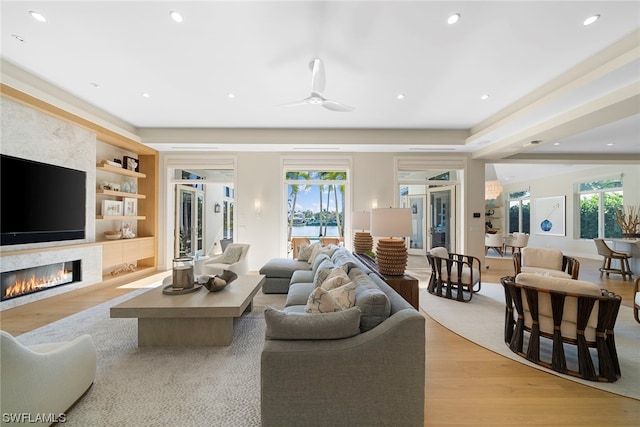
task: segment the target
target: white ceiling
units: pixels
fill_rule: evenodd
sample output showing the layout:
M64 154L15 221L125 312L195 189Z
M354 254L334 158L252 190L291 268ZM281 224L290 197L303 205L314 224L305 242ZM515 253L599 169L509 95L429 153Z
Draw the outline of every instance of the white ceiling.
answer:
M403 1L161 1L1 1L1 52L4 84L19 80L23 71L59 88L130 125L145 143L163 150L296 150L299 141L274 141L268 131L289 129L309 131L299 138L307 150L472 152L474 157L498 162L525 159L602 157L618 161L640 158L640 1ZM334 112L315 106L284 108L281 104L304 99L310 92L309 60L322 58L327 75L325 97L356 107L353 112ZM239 142L225 140L216 130L233 128L256 131ZM27 12L34 10L46 16L47 23L36 22ZM594 13L602 15L596 23L583 27L583 20ZM185 20L178 24L169 18L171 9L180 12ZM458 23L448 26L447 19L454 11L463 15ZM366 130L359 139L349 135Z

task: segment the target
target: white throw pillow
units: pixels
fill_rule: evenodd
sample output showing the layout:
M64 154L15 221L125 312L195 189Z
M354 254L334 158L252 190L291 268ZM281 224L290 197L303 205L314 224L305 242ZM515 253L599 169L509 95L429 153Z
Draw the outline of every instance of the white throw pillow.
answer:
M305 308L305 312L310 313L326 313L345 310L351 307L355 306L355 291L356 287L355 283L351 282L329 291L319 287L315 288L310 295Z
M226 264L233 264L239 261L242 254L242 247L238 246L228 246L225 251L220 262Z
M321 283L320 287L326 290L331 290L335 288L339 287L347 283L351 282L351 280L348 276L343 267L337 267L331 270L325 280Z

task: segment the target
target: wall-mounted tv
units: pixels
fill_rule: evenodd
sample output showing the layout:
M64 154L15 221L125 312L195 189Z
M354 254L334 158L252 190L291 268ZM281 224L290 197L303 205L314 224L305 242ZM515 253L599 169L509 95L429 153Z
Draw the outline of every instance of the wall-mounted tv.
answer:
M85 239L86 205L86 172L0 154L0 246L9 245L81 239Z

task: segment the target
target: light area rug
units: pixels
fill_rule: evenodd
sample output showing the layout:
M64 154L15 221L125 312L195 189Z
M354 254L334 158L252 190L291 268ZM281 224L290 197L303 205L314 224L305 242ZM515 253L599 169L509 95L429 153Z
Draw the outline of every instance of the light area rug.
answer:
M31 344L69 340L86 333L92 336L98 352L98 366L94 384L87 393L68 414L65 426L240 426L260 426L260 358L265 332L264 310L266 306L284 307L285 295L266 295L259 292L254 299L253 310L234 321L234 338L231 346L167 348L137 348L137 319L110 319L109 314L110 307L149 289L144 288L16 337L23 344ZM161 281L148 286L159 286Z
M588 381L556 372L530 362L512 352L504 342L504 314L505 304L503 287L499 284L483 283L481 291L473 296L472 302L464 303L432 295L425 289L420 290L420 307L434 320L453 332L483 347L516 361L558 376L609 392L640 400L640 326L633 318L632 308L621 306L614 330L617 351L621 368L621 378L614 383L603 383Z

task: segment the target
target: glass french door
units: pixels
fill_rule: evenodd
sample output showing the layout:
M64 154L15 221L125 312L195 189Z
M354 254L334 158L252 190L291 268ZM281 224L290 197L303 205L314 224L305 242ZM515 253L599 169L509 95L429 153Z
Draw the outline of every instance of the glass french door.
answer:
M455 223L455 186L447 186L445 187L433 187L427 190L427 196L429 200L429 205L427 219L429 229L428 232L428 244L429 248L440 247L445 247L450 252L455 252L455 243L456 239L455 232L456 228Z
M410 208L412 212L412 235L409 242L408 249L408 253L414 255L424 255L427 243L425 230L426 220L425 214L426 202L426 198L424 194L417 195L408 195L402 198L400 207L405 208Z
M203 237L203 222L204 196L203 192L192 187L181 185L176 185L175 227L174 252L174 257L191 256L202 252L204 244Z

